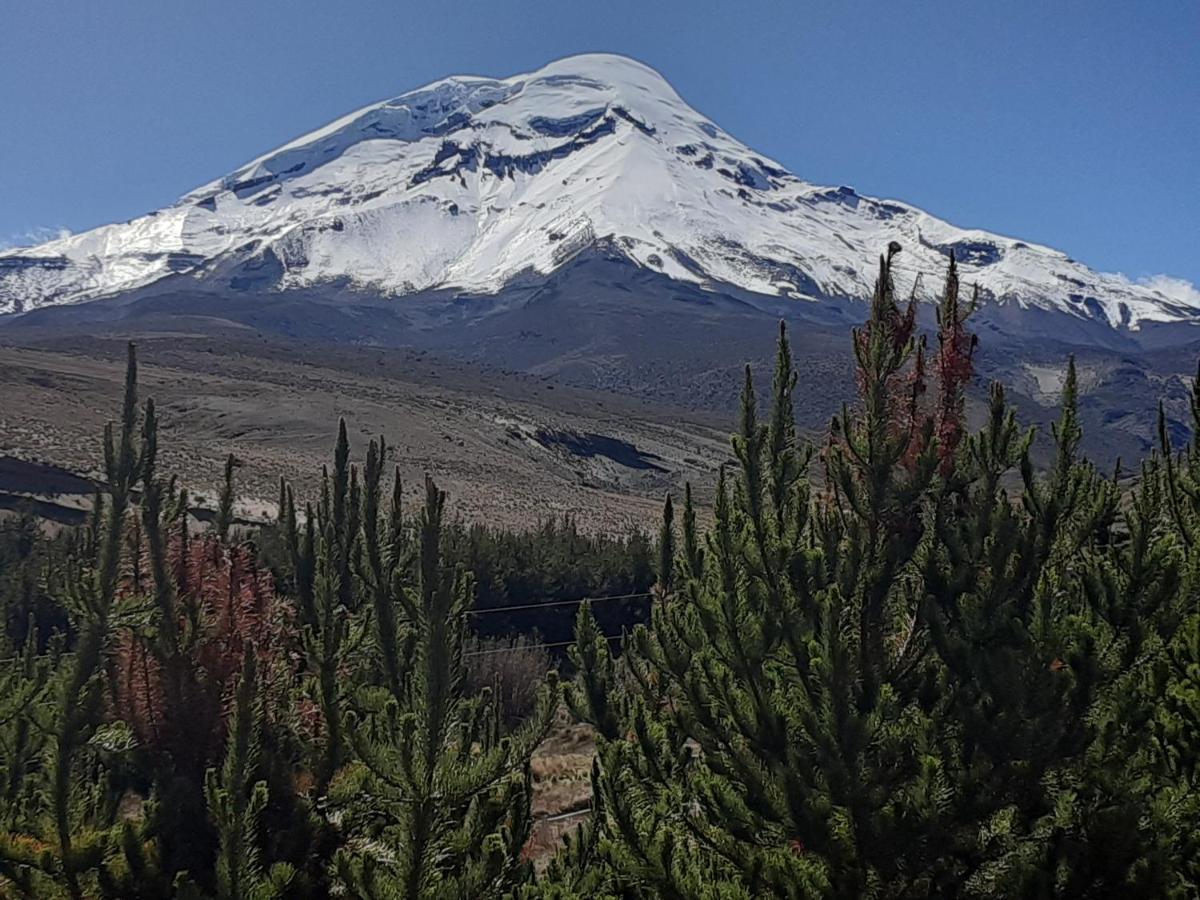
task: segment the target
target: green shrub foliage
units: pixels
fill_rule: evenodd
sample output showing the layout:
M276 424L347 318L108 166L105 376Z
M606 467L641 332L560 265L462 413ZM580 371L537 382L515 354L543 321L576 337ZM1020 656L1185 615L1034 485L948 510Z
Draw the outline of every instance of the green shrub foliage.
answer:
M415 521L404 520L397 481L388 504L382 497L384 442L371 443L362 476L352 463L344 422L318 498L298 514L294 492L285 482L275 535L285 560L276 579L254 566L254 552L232 535L233 459L227 463L216 528L207 537L188 534L187 495L157 473L157 420L152 402L138 408L135 352L131 346L122 419L104 434L108 492L97 504L88 528L62 539L43 539L30 516L5 525L0 541L5 628L0 681L0 897L217 898L235 900L339 895L364 897L505 896L533 875L521 852L531 829L529 758L545 734L557 704L557 682L545 669L529 715L502 728L500 704L491 692L467 689L463 651L474 594L471 577L448 558L443 493L427 481L426 504Z
M599 737L595 822L563 852L540 891L547 896L597 895L659 897L1193 896L1197 888L1197 605L1200 442L1178 452L1165 442L1131 485L1079 458L1078 380L1073 363L1068 367L1050 469L1036 472L1029 456L1033 433L1021 431L999 385L991 388L986 425L973 435L962 428L962 382L975 342L966 338L952 263L943 300L939 352L936 374L955 380L926 396L925 346L915 331L913 309L895 301L891 247L882 261L869 319L854 339L861 397L832 422L829 439L819 451L797 438L791 404L796 375L783 332L765 422L747 372L732 467L720 480L712 529L701 539L687 494L673 583L617 661L583 609L573 656L579 669L567 695L576 714L595 724Z

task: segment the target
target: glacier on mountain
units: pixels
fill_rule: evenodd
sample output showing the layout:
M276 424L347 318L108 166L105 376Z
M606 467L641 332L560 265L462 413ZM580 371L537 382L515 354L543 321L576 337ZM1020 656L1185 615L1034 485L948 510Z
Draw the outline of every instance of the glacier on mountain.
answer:
M866 264L892 239L905 245L899 272L924 276L922 295L933 297L951 250L967 283L978 283L986 302L1019 309L1045 309L1121 329L1200 319L1198 296L1166 282L1135 282L1116 274L1101 274L1051 248L976 230L961 229L905 203L862 196L849 187L813 186L746 147L690 107L656 71L630 59L606 53L565 58L532 73L506 78L452 77L359 110L199 187L163 211L26 248L0 252L0 314L123 294L171 276L278 290L335 282L389 297L439 289L484 295L557 270L585 248L600 244L642 267L715 291L727 287L809 303L867 296L874 271Z

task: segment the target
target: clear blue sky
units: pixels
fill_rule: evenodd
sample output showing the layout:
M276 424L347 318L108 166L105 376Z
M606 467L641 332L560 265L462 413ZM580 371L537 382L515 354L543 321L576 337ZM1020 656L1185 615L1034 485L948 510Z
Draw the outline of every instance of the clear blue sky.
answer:
M81 229L139 215L332 118L447 74L511 75L576 52L602 50L629 54L659 69L691 104L743 141L780 161L802 178L913 202L960 225L981 227L1057 246L1095 267L1140 276L1164 272L1200 283L1200 0L1006 0L945 2L579 0L454 0L422 3L374 0L25 0L5 5L0 33L0 241L14 243L40 229Z

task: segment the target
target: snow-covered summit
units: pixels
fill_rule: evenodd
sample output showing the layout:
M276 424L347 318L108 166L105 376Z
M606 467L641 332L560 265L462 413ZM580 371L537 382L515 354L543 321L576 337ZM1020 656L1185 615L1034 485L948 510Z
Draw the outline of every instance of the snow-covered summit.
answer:
M1021 308L1041 307L1127 329L1145 322L1196 321L1200 308L1153 287L1098 273L1050 248L979 231L960 229L907 204L858 195L852 188L812 186L746 147L687 105L659 73L634 60L605 53L562 59L534 72L505 79L465 76L447 78L357 111L260 157L156 213L30 248L0 252L0 314L129 292L175 273L236 289L279 290L333 282L395 297L433 289L492 294L517 281L548 274L597 242L639 265L682 281L816 302L868 294L872 258L892 239L905 245L902 269L926 273L931 294L950 250L955 252L966 280L978 282L990 301Z

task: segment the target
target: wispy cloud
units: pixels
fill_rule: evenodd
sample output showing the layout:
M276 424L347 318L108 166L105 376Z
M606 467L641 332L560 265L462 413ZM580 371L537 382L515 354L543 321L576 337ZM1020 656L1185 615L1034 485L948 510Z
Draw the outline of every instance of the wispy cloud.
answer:
M0 249L5 249L36 246L51 240L66 238L72 236L72 231L64 226L36 226L23 231L0 236Z
M1162 274L1157 274L1137 279L1138 283L1153 290L1157 290L1172 301L1194 307L1200 308L1200 290L1192 283L1186 280Z

